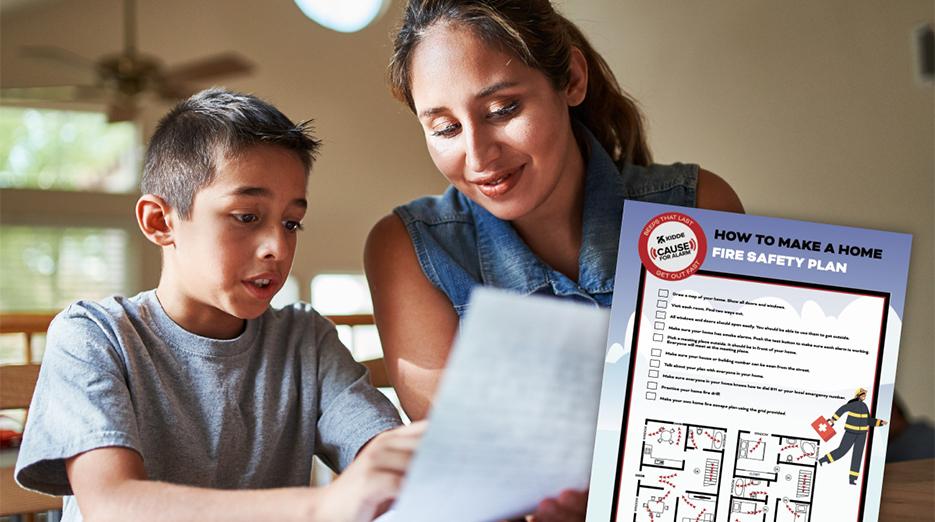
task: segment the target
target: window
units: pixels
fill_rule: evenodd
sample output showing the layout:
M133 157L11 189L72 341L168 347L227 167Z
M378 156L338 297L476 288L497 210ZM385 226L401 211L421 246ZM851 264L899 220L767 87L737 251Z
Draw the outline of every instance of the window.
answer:
M136 126L130 122L108 123L103 113L8 107L0 107L0 188L24 188L126 193L135 191L138 181L137 156L138 142Z
M69 303L80 298L101 299L113 294L131 295L142 289L142 252L145 239L138 233L133 212L139 178L140 139L137 127L131 123L108 123L103 113L1 106L0 111L0 312L57 312ZM0 362L22 362L22 337L0 335ZM34 358L41 357L42 339L34 339Z
M0 308L4 311L38 311L57 310L78 299L100 299L122 291L126 287L127 261L127 234L125 230L100 228L62 228L0 225L0 262L5 275L0 281Z
M311 304L320 314L327 315L372 314L373 310L368 284L364 275L354 274L324 274L314 277L311 283ZM377 330L374 325L350 326L338 326L338 333L341 340L348 347L357 360L367 360L382 357L382 351Z

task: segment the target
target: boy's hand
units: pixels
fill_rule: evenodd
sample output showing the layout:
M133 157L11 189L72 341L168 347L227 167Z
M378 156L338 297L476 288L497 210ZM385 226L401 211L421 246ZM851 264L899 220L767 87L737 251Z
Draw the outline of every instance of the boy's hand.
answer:
M585 520L587 507L588 491L570 490L565 490L560 493L558 497L546 499L540 502L536 508L535 512L527 519L533 522L580 522Z
M425 420L379 434L366 444L355 459L336 480L324 488L316 511L317 515L316 520L325 520L339 522L369 522L386 510L398 494L406 470L414 452L419 443L427 425Z

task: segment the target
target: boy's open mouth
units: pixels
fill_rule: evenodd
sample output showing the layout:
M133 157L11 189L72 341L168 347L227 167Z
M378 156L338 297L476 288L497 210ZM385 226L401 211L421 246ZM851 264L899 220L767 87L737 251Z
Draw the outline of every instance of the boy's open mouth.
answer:
M273 273L265 273L258 276L246 279L242 281L243 285L251 295L258 299L264 300L272 298L273 294L278 290L281 279Z

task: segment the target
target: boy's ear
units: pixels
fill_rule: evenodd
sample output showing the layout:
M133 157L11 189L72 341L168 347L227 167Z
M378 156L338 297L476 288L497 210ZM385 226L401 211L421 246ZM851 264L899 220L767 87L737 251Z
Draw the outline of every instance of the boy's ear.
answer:
M136 203L136 215L138 224L145 237L155 244L163 247L174 245L172 224L171 207L160 197L150 194L144 194Z

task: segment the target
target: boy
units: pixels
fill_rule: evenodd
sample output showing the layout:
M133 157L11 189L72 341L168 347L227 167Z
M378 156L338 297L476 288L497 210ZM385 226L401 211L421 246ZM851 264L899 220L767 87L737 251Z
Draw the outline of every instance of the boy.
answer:
M401 425L394 407L370 385L365 371L339 342L333 325L302 303L276 312L268 306L289 273L306 207L307 176L319 142L272 106L252 96L212 88L181 103L160 121L147 153L136 217L144 236L162 248L162 271L158 288L130 298L114 297L98 302L78 301L59 314L49 328L46 351L16 467L16 480L25 487L65 497L64 521L93 520L370 520L394 497L422 428L421 424L377 434ZM307 488L313 453L344 473L322 489Z

